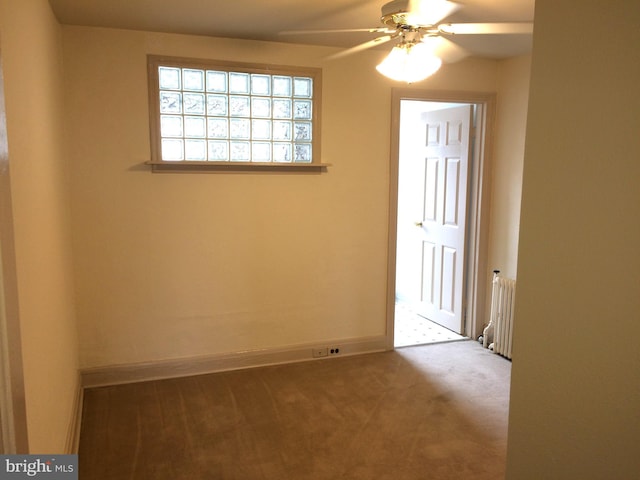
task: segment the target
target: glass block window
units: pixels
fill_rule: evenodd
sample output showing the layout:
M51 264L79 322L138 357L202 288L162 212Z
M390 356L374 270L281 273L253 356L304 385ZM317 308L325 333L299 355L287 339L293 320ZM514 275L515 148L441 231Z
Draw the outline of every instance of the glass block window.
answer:
M150 100L153 162L219 162L266 163L319 163L319 103L320 70L291 67L275 67L207 62L149 56Z

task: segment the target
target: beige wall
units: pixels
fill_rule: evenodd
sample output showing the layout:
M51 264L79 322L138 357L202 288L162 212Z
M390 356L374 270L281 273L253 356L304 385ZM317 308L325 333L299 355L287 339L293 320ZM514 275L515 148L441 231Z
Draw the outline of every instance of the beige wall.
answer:
M324 64L322 58L334 50L317 47L79 27L64 27L66 126L72 172L73 225L82 367L88 367L275 348L308 343L383 336L385 332L390 108L391 84L373 70L383 53L371 52ZM152 174L142 163L149 158L145 57L147 53L323 67L322 161L334 164L324 175L242 174ZM469 60L443 68L434 78L414 87L495 92L497 81L496 61Z
M491 223L490 236L489 267L499 269L504 274L512 278L516 278L519 227L520 205L522 189L522 172L524 156L525 135L528 100L531 56L521 56L499 62L498 101L496 124L497 135L495 139L492 167Z
M7 124L13 205L19 307L21 321L29 444L32 453L64 453L77 388L78 374L77 334L75 322L69 218L67 165L63 150L62 44L61 29L52 14L46 0L22 2L0 0L0 35L5 82Z
M640 6L636 0L603 1L537 0L530 98L527 132L518 269L518 301L516 307L515 352L512 379L507 478L521 480L555 479L574 480L637 478L640 471L640 353L638 342L640 335L640 223L637 218L640 205L640 54Z
M495 126L496 132L492 162L491 208L488 261L487 284L491 282L493 269L498 269L504 275L510 278L517 278L518 239L520 222L520 205L522 189L522 178L531 58L530 54L500 61L498 65L497 110ZM491 292L489 287L487 294L485 318L489 320Z

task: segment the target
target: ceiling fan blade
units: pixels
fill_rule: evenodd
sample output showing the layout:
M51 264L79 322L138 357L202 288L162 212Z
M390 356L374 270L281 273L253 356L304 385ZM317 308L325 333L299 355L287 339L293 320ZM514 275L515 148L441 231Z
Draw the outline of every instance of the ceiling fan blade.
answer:
M407 20L410 25L435 25L452 14L456 11L461 8L461 5L447 0L409 0L408 5L408 11Z
M470 54L466 49L447 39L440 36L435 37L429 37L428 41L434 53L446 63L453 63L461 60L470 55Z
M385 27L375 28L344 29L329 29L307 30L290 30L278 32L278 35L288 35L311 34L343 33L363 32L372 33L392 33L395 31Z
M450 23L438 25L438 28L441 33L454 35L459 34L529 34L533 32L533 23L527 22L514 22L512 23Z
M396 35L384 35L386 36L378 37L370 41L366 42L360 44L337 53L327 57L328 60L332 60L344 57L376 46L387 42L393 39Z

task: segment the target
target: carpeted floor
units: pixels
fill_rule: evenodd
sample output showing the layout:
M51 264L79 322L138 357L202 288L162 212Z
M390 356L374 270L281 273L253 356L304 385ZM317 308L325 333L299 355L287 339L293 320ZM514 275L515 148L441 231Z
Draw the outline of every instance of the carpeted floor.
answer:
M499 479L504 477L510 371L510 362L481 348L476 341L459 342L402 348L395 351L159 381L86 390L80 446L80 479L102 480L290 479L295 480L354 479L380 480Z

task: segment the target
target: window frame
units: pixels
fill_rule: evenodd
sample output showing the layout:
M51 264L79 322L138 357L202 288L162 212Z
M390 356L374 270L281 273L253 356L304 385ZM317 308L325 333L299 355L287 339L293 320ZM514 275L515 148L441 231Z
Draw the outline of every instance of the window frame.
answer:
M147 55L150 128L151 160L146 164L151 165L153 172L172 171L227 171L231 170L248 171L266 171L270 170L287 171L300 171L317 170L324 171L329 164L321 163L321 139L320 135L322 96L322 70L318 68L277 65L201 59L167 56ZM161 129L159 71L160 66L183 68L188 68L257 74L296 76L313 78L312 97L312 138L311 142L312 154L312 162L254 162L238 161L162 160L161 155Z

